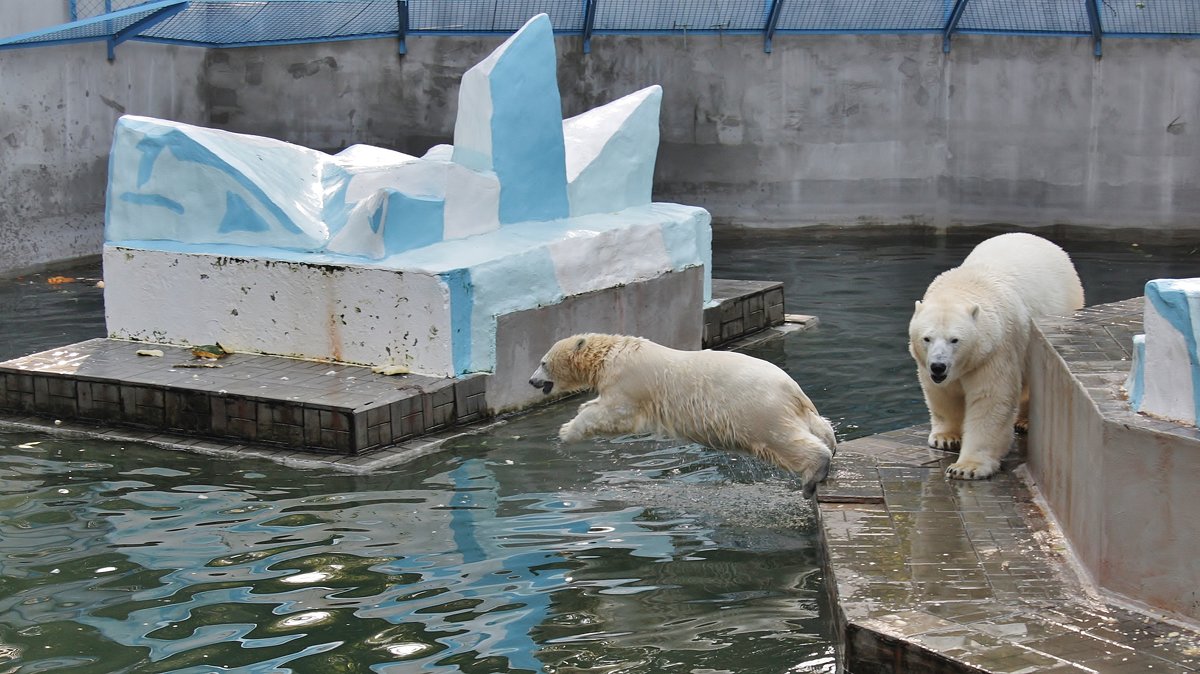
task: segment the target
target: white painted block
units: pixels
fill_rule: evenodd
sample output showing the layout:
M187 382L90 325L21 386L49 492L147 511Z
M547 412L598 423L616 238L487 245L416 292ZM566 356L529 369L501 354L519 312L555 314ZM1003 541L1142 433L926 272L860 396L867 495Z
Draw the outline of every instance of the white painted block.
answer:
M1200 333L1200 278L1186 279L1162 279L1150 281L1146 286L1144 310L1144 353L1132 372L1133 382L1129 390L1141 393L1140 402L1134 394L1131 402L1138 411L1160 417L1195 425L1200 412L1200 391L1195 387L1200 381L1200 350L1197 346L1197 337Z
M656 84L563 122L565 143L569 202L571 216L618 211L630 207L650 204L654 168L659 140L659 123L662 89Z
M196 253L179 250L144 250L108 244L104 250L106 320L109 337L181 345L220 344L235 351L331 360L367 365L403 364L420 373L438 376L454 376L448 290L439 276L364 266L348 266L314 258L302 261Z

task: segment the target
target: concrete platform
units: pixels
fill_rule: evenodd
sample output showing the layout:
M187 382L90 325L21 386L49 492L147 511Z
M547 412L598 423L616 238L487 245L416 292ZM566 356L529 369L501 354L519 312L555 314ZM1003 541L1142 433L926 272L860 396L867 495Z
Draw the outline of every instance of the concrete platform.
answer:
M152 345L107 339L95 339L0 363L0 411L66 420L85 421L215 439L298 448L327 454L356 455L387 447L425 434L485 419L485 374L452 380L412 375L381 376L364 367L249 354L234 354L211 363L220 367L191 367L205 364L184 348L153 345L164 357L139 356L136 352Z
M1141 674L1200 671L1200 632L1130 609L1082 582L1068 558L1061 534L1049 523L1037 496L1023 480L1023 442L1004 460L1002 472L989 481L947 481L942 473L956 455L925 447L929 427L918 426L842 444L831 476L818 492L818 510L828 552L828 581L839 605L846 669L854 674L982 672L1012 674L1027 672Z
M446 379L412 374L384 376L362 366L252 354L235 353L214 363L221 367L206 367L185 348L108 339L93 339L0 363L0 421L124 440L153 441L170 447L228 452L253 451L271 458L328 462L350 468L394 462L416 450L429 450L428 442L416 442L431 435L444 435L488 419L512 382L497 382L489 373ZM705 310L705 320L723 321L719 346L783 322L783 289L779 282L718 281L722 293L717 304ZM164 351L164 357L138 356L136 351L149 348ZM598 311L581 295L581 310ZM641 285L633 284L622 290L636 291ZM553 324L541 316L543 327Z
M1118 480L1104 480L1106 452L1128 461L1159 461L1155 452L1189 450L1177 443L1195 440L1195 430L1131 413L1117 390L1128 371L1128 344L1140 321L1140 300L1091 308L1039 331L1032 361L1034 376L1030 439L1018 438L998 475L982 482L948 480L942 474L957 455L926 447L929 426L917 426L841 444L830 479L818 490L818 511L827 548L829 589L836 594L846 669L853 674L898 673L1083 673L1142 674L1200 672L1200 629L1178 614L1156 613L1097 586L1111 582L1112 569L1153 563L1159 575L1144 584L1185 581L1200 555L1172 560L1162 549L1131 546L1114 540L1138 541L1163 525L1162 507L1177 507L1176 520L1196 520L1186 494L1173 494L1163 480L1122 470ZM1067 527L1086 513L1091 524L1105 518L1102 534L1085 530L1069 543L1052 512L1067 512ZM1062 455L1080 457L1081 464L1043 471L1056 478L1039 487L1030 465L1063 462ZM1115 486L1097 494L1081 485L1063 492L1064 473L1083 481ZM1200 546L1178 523L1175 540L1157 548ZM1128 517L1133 493L1154 508ZM1087 432L1095 416L1115 426L1108 432ZM1104 517L1106 508L1120 510L1127 522L1119 526ZM1095 560L1090 560L1097 537L1110 539ZM1195 488L1195 470L1186 469L1181 479ZM1098 561L1102 574L1087 569L1090 561Z

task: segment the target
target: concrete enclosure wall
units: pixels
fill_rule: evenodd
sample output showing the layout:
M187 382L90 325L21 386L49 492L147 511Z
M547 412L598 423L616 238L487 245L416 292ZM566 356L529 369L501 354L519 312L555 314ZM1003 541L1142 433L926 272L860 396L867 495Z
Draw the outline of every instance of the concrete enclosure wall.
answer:
M1137 603L1191 621L1200 620L1200 566L1196 562L1196 541L1200 539L1200 489L1195 488L1200 472L1200 435L1196 428L1133 413L1121 389L1129 369L1128 352L1132 334L1140 331L1142 303L1139 298L1090 308L1063 322L1044 321L1031 339L1027 369L1030 391L1030 425L1027 443L1029 470L1086 574L1097 585Z
M652 83L664 86L661 140L654 199L704 206L721 223L776 226L855 223L1076 225L1185 229L1200 227L1200 41L1109 39L1098 61L1089 39L959 35L950 54L942 54L940 35L778 36L769 55L757 36L596 36L586 56L577 37L557 38L564 115L574 115ZM0 51L0 273L31 264L99 251L104 174L113 121L123 111L285 139L319 149L337 149L359 141L417 153L451 138L460 76L500 42L500 38L410 37L408 55L398 57L393 39L211 51L125 43L108 64L102 44ZM5 33L15 11L0 3Z

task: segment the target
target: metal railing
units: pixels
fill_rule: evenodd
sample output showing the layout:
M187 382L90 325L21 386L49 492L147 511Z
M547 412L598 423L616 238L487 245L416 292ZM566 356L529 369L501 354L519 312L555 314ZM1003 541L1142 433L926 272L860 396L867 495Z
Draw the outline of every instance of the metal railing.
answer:
M1200 0L168 0L68 0L74 23L0 41L0 49L94 39L109 39L111 47L127 38L208 47L228 47L382 37L399 38L401 54L408 35L510 34L536 13L547 13L557 33L584 36L584 52L588 51L591 37L599 34L665 34L712 33L761 34L766 52L778 34L833 33L941 33L948 52L954 33L1091 36L1098 56L1103 37L1200 37Z

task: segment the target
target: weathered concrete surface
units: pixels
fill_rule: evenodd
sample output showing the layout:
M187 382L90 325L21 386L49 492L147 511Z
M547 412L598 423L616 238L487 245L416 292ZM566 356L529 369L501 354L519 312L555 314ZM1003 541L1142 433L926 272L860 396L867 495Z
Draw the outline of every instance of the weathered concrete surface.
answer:
M1200 228L1200 72L1200 41L1109 39L1102 60L1093 58L1089 39L962 35L949 55L942 54L940 35L776 36L773 54L765 54L758 36L600 36L592 39L592 54L583 55L578 37L557 38L559 84L568 117L655 83L663 85L661 148L655 174L655 199L703 206L720 223L777 226L804 224L909 223L943 226L996 222L1029 226L1063 224L1179 230ZM35 218L70 241L48 257L68 257L84 247L98 252L101 173L116 111L105 99L127 111L278 138L326 151L364 142L418 154L451 138L460 76L501 42L501 37L410 37L408 55L399 57L393 39L209 51L138 44L122 45L115 64L106 64L102 44L0 53L0 153L0 271L46 256L47 235L31 241L24 221Z
M1138 603L1200 622L1200 566L1197 561L1200 521L1195 516L1200 510L1200 432L1195 427L1133 413L1121 390L1127 374L1133 335L1142 330L1142 297L1126 301L1086 308L1065 321L1038 324L1043 337L1032 340L1029 365L1031 402L1028 443L1029 467L1077 557L1095 583Z
M195 123L207 122L199 87L204 55L203 50L128 43L120 47L117 61L108 63L103 42L77 45L0 52L0 156L0 273L10 274L57 260L100 254L108 159L116 118L125 113L162 117Z
M990 222L1193 228L1200 219L1200 119L1188 121L1200 107L1200 42L1184 40L1109 40L1102 60L1093 58L1089 39L959 36L950 55L943 55L939 36L782 36L768 55L756 36L595 37L590 55L583 55L577 38L558 38L559 74L565 113L570 116L655 82L663 85L662 144L656 174L655 199L704 206L721 222L777 225L874 222L946 225ZM410 39L408 56L396 57L391 40L209 53L207 70L213 123L227 129L278 136L314 147L338 147L353 141L383 144L416 153L450 136L459 75L500 40L422 37Z

